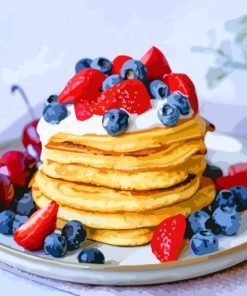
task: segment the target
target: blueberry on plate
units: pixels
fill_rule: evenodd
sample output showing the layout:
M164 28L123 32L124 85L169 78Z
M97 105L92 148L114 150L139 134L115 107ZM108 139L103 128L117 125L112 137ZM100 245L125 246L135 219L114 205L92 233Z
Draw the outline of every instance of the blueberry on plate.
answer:
M77 249L80 247L81 243L85 241L86 237L86 230L83 224L79 221L75 220L71 220L65 224L61 232L61 235L66 239L67 243L67 249L70 251Z
M191 237L190 245L192 252L196 255L203 255L218 251L218 239L211 231L207 230L201 230L201 231L193 235L192 239Z
M207 163L207 165L205 171L203 173L204 176L209 178L213 180L214 181L218 178L223 176L223 173L221 169L220 168L213 165L211 165Z
M236 208L237 204L236 198L232 191L228 190L221 190L217 195L212 205L213 205L214 210L215 209L219 207L232 207Z
M230 189L230 190L234 195L236 197L237 207L237 211L242 211L247 209L247 187L241 186L235 186Z
M146 81L147 72L146 68L142 62L137 60L132 59L127 61L126 61L123 65L121 69L121 74L122 78L127 79L138 79L142 81Z
M162 81L160 80L154 80L149 83L148 88L152 99L163 99L168 97L170 93L169 90L168 86Z
M111 73L112 68L112 64L111 61L104 57L99 57L95 59L94 59L91 63L90 65L92 69L93 68L102 72L105 74L110 75Z
M116 85L116 84L120 84L119 83L124 80L123 79L120 75L116 74L109 76L104 80L102 87L103 91Z
M158 117L162 124L166 126L174 126L178 122L180 115L178 109L174 106L171 105L167 103L163 104L158 110Z
M206 229L205 224L210 218L209 214L208 214L204 211L200 210L193 213L188 217L188 221L190 224L191 228L194 233L196 233L202 230Z
M75 72L77 73L83 70L91 67L92 59L88 58L83 58L81 59L76 63L75 68Z
M104 264L105 262L105 258L103 253L99 250L95 248L85 248L79 253L78 257L78 261L81 263L89 263L100 264Z
M46 253L47 254L52 256L53 257L58 258L62 257L66 254L67 250L67 243L66 239L62 236L56 233L54 233L49 235L45 238L44 245L44 249Z
M129 114L125 111L121 109L110 109L110 110L106 112L102 119L102 124L107 133L113 136L119 135L123 133L127 130L129 123Z
M13 234L13 224L15 217L15 213L13 211L9 210L6 210L0 213L0 233L5 234Z
M17 214L15 217L14 221L13 222L13 233L20 227L28 220L28 216L22 216Z
M180 114L184 115L188 115L190 113L191 107L190 103L187 97L178 92L176 92L171 94L170 94L167 99L168 104L169 104L176 107L179 110Z
M45 107L43 111L43 116L45 121L51 124L56 124L60 123L60 121L67 117L68 113L66 106L57 102L52 102Z
M51 103L56 102L57 102L58 96L53 94L51 95L47 98L45 103L45 107Z
M240 226L241 219L240 215L236 212L235 208L231 207L219 207L214 211L213 215L213 219L215 223L219 228L219 233L225 235L229 236L237 234L238 231Z
M23 216L30 216L36 211L36 207L33 200L32 196L32 192L31 191L29 192L24 194L22 198L17 201L16 206L16 210L15 208L16 214Z

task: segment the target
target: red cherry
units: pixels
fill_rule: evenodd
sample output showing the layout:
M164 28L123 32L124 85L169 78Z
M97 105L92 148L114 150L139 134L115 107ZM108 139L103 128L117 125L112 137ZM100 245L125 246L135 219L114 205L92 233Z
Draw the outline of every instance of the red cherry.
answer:
M63 103L69 102L71 101L83 99L87 99L91 100L98 97L102 86L102 84L106 77L103 73L95 69L88 68L77 73L70 79L61 93L58 97L58 102Z
M15 231L14 235L14 239L17 244L28 250L33 251L38 250L43 248L44 242L46 236L54 232L56 228L57 213L59 206L55 201L52 201L44 207L35 212L22 226Z
M13 185L22 187L27 186L29 182L33 172L36 167L36 162L34 158L27 153L25 152L18 151L12 150L14 151L9 151L4 153L1 158L3 163L4 163L4 166L0 167L0 173L7 175L13 184Z
M167 60L163 53L157 48L156 47L152 47L141 59L141 61L145 66L147 70L147 80L149 81L159 79L157 80L162 80L163 75L171 73L171 70Z
M13 199L14 195L14 189L12 184L9 178L5 175L0 173L0 210L7 209L10 205Z
M182 93L183 95L187 96L190 101L191 105L192 108L195 113L198 113L198 108L199 110L198 104L198 100L196 92L195 87L192 81L186 74L178 73L172 73L170 74L164 75L163 80L167 85L169 88L170 92L174 92L178 91Z
M23 131L22 138L22 142L25 148L27 149L28 153L36 159L36 161L39 161L40 160L41 150L42 147L41 142L39 136L37 132L37 125L39 121L40 120L35 120L26 125Z
M130 56L122 55L118 56L112 61L112 74L119 74L120 76L121 70L121 69L124 63L129 60L132 59Z

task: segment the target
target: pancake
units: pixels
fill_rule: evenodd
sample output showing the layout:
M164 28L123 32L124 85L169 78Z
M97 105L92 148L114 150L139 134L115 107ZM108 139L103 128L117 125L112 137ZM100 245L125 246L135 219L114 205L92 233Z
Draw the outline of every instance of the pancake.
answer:
M162 221L167 218L180 213L186 216L190 215L193 212L201 209L211 203L215 197L215 188L213 182L207 178L202 177L199 190L189 199L172 205L170 206L154 210L142 212L132 212L110 213L105 213L93 211L82 211L67 207L67 206L60 205L58 213L58 218L66 221L71 220L79 220L88 227L99 229L131 229L155 227ZM44 195L36 185L37 184L33 184L33 198L38 207L42 207L49 203L50 199Z
M36 185L44 195L62 205L79 210L93 210L99 212L119 212L123 211L138 212L160 208L188 199L198 190L200 184L200 180L199 176L189 177L186 181L168 189L144 191L125 191L117 190L105 187L102 187L79 184L57 179L53 179L43 174L42 171L38 171L35 177L35 181Z
M147 228L128 230L119 230L95 229L87 227L86 226L87 235L87 239L108 244L112 245L123 246L133 246L142 245L146 244L150 242L154 231L154 228ZM66 222L62 220L58 219L57 223L57 227L58 229L62 229L62 228Z
M199 140L173 143L160 149L150 151L149 149L143 150L137 155L126 155L122 153L114 153L110 154L102 150L90 149L86 147L77 146L77 145L62 143L55 145L48 144L45 149L45 159L54 161L63 164L82 164L85 166L89 166L97 168L103 168L119 170L148 170L158 168L169 168L177 166L183 163L193 155L198 153L203 155L206 151L205 143L201 139Z
M144 149L161 147L165 145L169 145L173 143L189 140L204 138L206 131L206 124L204 119L198 115L196 115L188 119L181 119L175 127L158 127L136 132L126 133L116 137L113 137L109 135L98 135L94 134L78 135L62 132L57 133L48 139L50 144L61 143L71 143L78 145L100 149L105 151L122 152L126 152L142 150Z
M160 168L147 171L125 171L113 170L101 168L102 169L75 164L61 164L53 161L45 160L43 166L42 170L47 176L68 181L75 182L85 183L93 185L101 186L124 190L148 190L168 188L182 182L187 179L189 175L201 175L206 167L206 163L204 155L194 155L181 165L168 170L162 169Z

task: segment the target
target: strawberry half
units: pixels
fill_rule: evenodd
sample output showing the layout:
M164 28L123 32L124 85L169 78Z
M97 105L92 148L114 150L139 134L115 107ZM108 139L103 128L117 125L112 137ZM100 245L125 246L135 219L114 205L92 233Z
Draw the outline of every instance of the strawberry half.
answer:
M18 245L30 251L41 250L43 247L46 236L54 232L56 228L57 213L59 206L55 201L52 201L44 207L35 212L23 225L14 232L14 239Z
M198 98L196 92L195 87L192 81L186 74L178 73L173 73L165 75L164 74L163 80L167 85L169 88L170 92L174 92L178 91L189 98L191 105L192 108L195 113L198 113L198 108L199 110L198 103Z
M186 226L186 220L184 215L178 213L178 215L168 218L161 222L156 229L153 235L151 242L151 248L153 253L160 262L164 262L177 260L180 251L183 245L184 241L184 237Z
M112 61L112 74L119 74L120 76L121 70L121 69L124 63L129 60L132 59L130 56L122 55L118 56Z
M240 172L246 171L247 173L247 162L243 163L238 163L230 166L229 169L229 175L234 175Z
M147 90L145 85L140 80L134 79L128 79L130 80L125 80L115 86L108 89L101 93L101 96L97 100L94 105L94 114L100 115L104 115L106 111L107 111L113 108L123 108L128 112L132 114L141 114L148 110L151 106L150 100L150 96Z
M171 72L171 70L167 60L166 59L164 55L158 48L154 47L152 47L141 59L141 61L145 66L147 70L147 79L148 81L157 79L162 80L162 77L166 74L172 73Z
M102 84L106 77L103 73L95 69L86 69L82 71L81 71L76 74L70 79L61 93L58 97L58 102L63 103L69 102L72 101L79 99L88 99L90 100L98 97Z
M216 188L219 190L225 189L229 189L234 186L243 186L247 187L247 169L246 171L242 171L233 175L224 176L219 178L215 181Z

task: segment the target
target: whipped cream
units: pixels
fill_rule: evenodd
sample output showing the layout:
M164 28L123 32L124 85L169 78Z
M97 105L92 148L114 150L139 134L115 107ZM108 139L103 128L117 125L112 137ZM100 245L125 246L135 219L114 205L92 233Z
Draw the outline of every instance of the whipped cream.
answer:
M107 135L106 131L102 125L102 116L94 115L90 118L84 121L77 120L75 113L73 104L67 106L68 112L68 116L58 124L53 125L45 121L43 117L40 120L37 127L37 131L40 137L42 145L42 149L48 142L50 137L60 132L68 133L76 135L96 134L97 135ZM156 100L151 100L151 104L152 108L143 113L139 115L135 114L130 114L130 122L128 130L126 131L127 133L144 130L156 127L165 127L160 121L157 114L158 110L167 100ZM184 116L180 116L180 118L188 118L192 116L193 112L192 110L189 115Z

